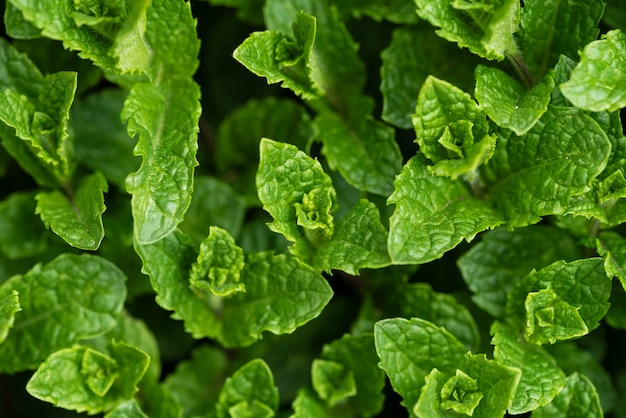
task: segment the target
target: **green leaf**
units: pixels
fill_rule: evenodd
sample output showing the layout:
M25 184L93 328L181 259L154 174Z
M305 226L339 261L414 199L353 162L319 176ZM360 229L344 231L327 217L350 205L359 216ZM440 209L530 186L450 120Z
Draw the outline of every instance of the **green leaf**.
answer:
M521 370L521 375L516 392L509 410L510 414L520 414L532 411L549 403L559 392L565 383L565 373L558 366L556 361L544 348L530 342L525 341L520 334L514 328L496 320L491 327L492 339L491 343L495 346L493 354L495 360L501 364Z
M0 299L0 344L6 340L10 330L13 326L15 321L15 316L17 312L21 311L21 307L19 301L19 295L17 291L13 290L10 293Z
M152 47L148 42L145 35L147 23L146 11L154 0L141 0L131 2L128 7L128 14L115 37L109 53L115 57L117 61L117 66L122 73L138 73L147 72L152 60ZM195 36L188 36L187 40L193 44L195 40ZM156 45L161 45L161 38ZM152 40L154 46L156 40Z
M244 268L244 259L243 250L236 245L232 237L223 229L216 227L211 227L209 235L200 245L200 252L197 261L191 266L190 279L191 284L201 289L206 289L217 296L228 296L238 292L245 292L245 285L241 282L240 277L241 270Z
M489 193L488 200L493 203L497 213L504 218L511 227L524 226L538 222L541 216L566 213L570 198L584 193L589 190L591 181L602 172L608 160L611 147L606 135L591 118L578 109L549 106L546 112L526 135L517 136L510 132L499 132L498 143L494 156L487 164L483 172L483 179L487 182Z
M225 351L208 345L204 345L192 350L190 359L178 363L176 369L165 378L164 385L183 408L185 416L202 416L214 411L214 405L218 402L219 393L228 362Z
M381 223L380 214L376 206L365 199L361 199L345 216L338 221L335 232L331 240L321 246L315 254L312 264L329 273L333 269L341 270L352 275L358 275L360 268L380 268L390 264L389 255L387 251L387 231Z
M318 97L322 94L319 84L312 76L313 69L311 65L313 45L316 39L316 18L301 12L296 17L292 27L293 39L285 33L273 30L252 33L233 53L234 58L255 74L266 78L269 84L282 82L281 86L290 89L305 99L310 99Z
M524 327L527 338L537 332L537 342L542 343L566 339L586 334L582 329L583 325L589 332L597 327L609 308L608 300L611 292L611 281L605 274L602 258L590 258L570 262L558 261L538 271L533 271L516 284L509 293L507 303L507 315L511 323ZM569 321L577 321L579 315L583 322L574 323Z
M560 86L561 91L566 98L579 108L592 111L614 111L626 106L626 57L626 36L618 29L607 33L602 39L588 44L581 53L580 63L574 68L568 81Z
M416 26L407 26L398 28L393 31L391 41L387 48L381 52L382 61L380 90L383 96L382 120L402 128L407 129L412 128L411 117L415 110L416 98L422 85L429 75L446 80L457 86L469 89L473 88L474 80L468 76L472 73L478 61L477 57L464 50L459 50L457 46L435 35L429 25L421 24Z
M433 77L429 76L421 87L412 121L417 137L416 141L420 146L420 151L435 164L430 169L438 175L444 175L454 178L467 173L471 181L475 177L474 172L478 167L488 161L493 154L495 147L495 137L490 135L487 119L476 103L470 96L451 84Z
M329 412L321 400L317 399L311 392L305 389L301 389L292 404L294 412L289 418L324 418L328 417Z
M475 245L466 253L458 259L457 264L468 287L474 294L471 299L480 307L495 317L504 317L505 311L507 294L515 284L533 269L541 269L558 260L573 261L581 256L580 250L572 237L565 230L544 226L531 226L510 231L500 228L483 234L480 242Z
M355 117L353 123L345 123L340 115L332 112L323 112L315 119L315 125L318 131L316 137L323 144L322 151L328 162L329 168L338 170L348 183L360 190L386 196L393 192L393 178L400 171L402 158L398 145L395 141L393 129L380 122L375 121L369 116Z
M80 255L63 254L45 265L38 264L24 275L15 276L4 283L0 289L0 299L16 290L20 296L21 313L17 315L13 329L6 340L0 347L0 369L8 373L35 368L49 355L58 350L69 346L81 339L96 337L112 329L121 310L126 296L125 276L115 265L100 257L86 254Z
M51 403L59 407L80 412L86 411L90 414L109 411L121 403L131 398L137 390L137 384L141 379L148 366L149 358L144 352L130 345L121 342L112 344L112 357L108 356L90 348L78 345L55 352L39 367L28 383L26 389L32 396Z
M599 34L598 26L604 10L604 2L600 0L570 3L565 3L561 0L529 0L524 2L524 6L521 11L521 18L519 30L516 38L525 63L536 77L540 78L557 63L560 55L576 58L578 52L587 44L595 40Z
M70 245L74 247L86 250L97 250L104 236L104 230L102 222L102 215L105 209L103 193L108 191L108 186L105 178L100 172L83 178L71 200L59 191L47 192L40 192L35 198L37 202L36 213L40 215L43 222Z
M175 312L173 317L184 321L185 330L195 338L208 337L215 338L219 332L219 326L216 316L207 300L200 299L189 286L189 270L197 255L196 251L188 237L178 231L175 232L152 244L140 244L135 241L135 249L143 263L142 272L150 276L150 281L157 294L156 301L162 308Z
M415 13L415 6L412 0L393 0L381 2L376 0L337 0L332 2L341 14L346 16L350 15L359 18L363 15L367 16L377 21L386 20L394 23L403 24L412 24L417 22L417 17Z
M131 152L137 142L129 137L124 126L120 120L120 115L127 92L120 90L103 90L78 99L72 109L72 125L75 135L75 150L76 158L79 162L95 171L99 171L103 173L109 182L114 184L123 189L126 177L132 172L137 170L141 160Z
M531 418L581 417L599 418L604 416L600 404L596 389L586 376L575 373L566 378L565 385L557 397L549 404L533 412Z
M517 50L515 43L514 34L518 28L520 17L520 2L513 0L483 1L476 1L456 0L451 2L446 0L415 0L418 15L440 29L435 32L440 36L450 41L455 42L462 48L467 48L473 53L489 60L503 60L506 55L513 53Z
M25 19L21 11L15 7L12 3L8 2L7 1L4 16L4 23L6 32L11 38L20 39L35 39L41 37L41 31L33 24Z
M403 403L410 411L417 402L426 377L434 367L446 375L452 375L463 359L466 349L457 339L444 329L436 326L429 322L416 318L409 320L401 318L393 318L377 322L374 330L376 350L381 360L380 366L387 374L395 391L403 397Z
M353 371L341 363L331 360L317 359L312 362L311 374L313 387L319 396L331 407L345 399L356 395L357 390Z
M475 68L476 83L475 96L482 109L498 126L512 130L518 135L523 135L529 131L546 110L551 98L551 94L555 86L553 78L550 74L546 75L540 83L527 90L519 83L504 72L495 68L480 65Z
M417 156L408 161L395 181L396 191L388 198L388 203L397 205L390 219L390 226L388 246L392 262L399 264L420 264L439 258L447 251L457 246L463 239L470 241L480 232L497 226L502 222L487 203L472 196L470 190L463 182L432 174Z
M35 214L36 203L34 192L17 192L10 195L0 203L0 249L4 255L11 259L16 259L39 255L47 249L48 245L48 240L45 228Z
M139 139L135 151L135 155L141 155L143 159L141 166L138 171L128 176L126 182L127 191L132 194L132 201L135 235L137 241L142 244L154 243L169 234L182 220L191 200L194 169L197 164L195 156L197 149L197 122L200 116L199 87L190 79L173 79L165 83L159 84L139 83L132 88L126 100L121 118L128 123L128 132L131 137L138 135Z
M227 379L222 388L216 408L218 418L226 418L235 417L242 418L246 416L253 417L273 417L278 408L279 398L277 389L274 385L274 380L271 371L265 362L260 359L256 359L249 362L237 370L232 376ZM255 411L263 411L262 414L249 415ZM242 414L242 411L247 409L248 415Z
M313 254L314 248L332 236L334 229L334 222L331 214L336 196L331 180L324 172L320 163L290 144L280 143L263 138L260 145L260 161L256 181L259 196L264 208L274 218L274 222L269 225L270 229L283 235L290 241L294 242L292 252L303 260L308 260Z
M599 254L604 257L604 268L608 277L617 277L625 290L626 290L626 240L616 233L607 231L601 234L597 241L597 246Z
M290 333L319 315L334 294L323 276L294 257L286 255L274 255L267 252L251 254L247 257L241 280L247 291L237 293L223 300L221 311L222 316L220 341L225 347L246 346L261 338L264 331L280 334Z
M120 404L108 413L106 414L104 418L148 418L139 407L136 401L133 399Z

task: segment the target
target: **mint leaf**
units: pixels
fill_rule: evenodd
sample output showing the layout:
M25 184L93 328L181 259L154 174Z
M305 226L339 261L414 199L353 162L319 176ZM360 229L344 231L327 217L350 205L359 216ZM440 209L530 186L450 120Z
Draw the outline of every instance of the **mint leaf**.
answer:
M543 348L530 342L525 341L522 337L514 328L496 320L491 327L492 339L491 343L495 346L493 354L495 360L500 363L521 370L521 376L509 412L513 414L520 414L534 410L551 402L565 384L565 373L558 366L554 358Z
M311 61L313 45L316 39L316 18L301 12L296 17L292 27L293 39L288 36L289 32L283 33L273 30L252 33L234 52L232 56L254 73L266 78L269 84L282 82L281 86L289 88L306 99L316 98L321 95L320 87L316 79L312 77Z
M569 417L579 416L592 417L602 417L603 415L599 400L598 395L593 385L586 376L575 373L566 378L565 385L553 402L533 412L531 416L534 418Z
M187 236L175 230L173 233L152 244L140 244L135 241L135 249L143 263L142 272L150 276L150 281L157 294L156 301L162 308L176 312L174 317L184 321L185 330L195 338L199 338L205 336L215 338L219 332L219 327L216 316L211 307L206 301L199 298L189 286L189 269L197 257L196 250Z
M321 246L316 253L313 260L314 265L327 272L333 269L341 270L356 276L361 268L379 268L391 264L387 250L387 231L381 223L379 211L375 205L362 198L345 216L338 221L334 234L331 240Z
M4 14L4 23L7 34L13 38L20 39L35 39L41 37L41 31L30 22L25 19L21 11L15 7L11 2L7 2Z
M478 233L497 226L502 222L485 202L472 196L470 191L464 183L445 177L441 177L431 173L418 157L412 157L395 180L396 191L388 198L388 203L397 205L390 219L390 225L388 247L392 262L399 264L421 264L438 258L464 240L470 241Z
M49 355L57 350L70 346L78 340L97 336L112 329L122 308L126 293L124 284L125 276L115 265L100 257L85 254L79 255L63 254L45 265L38 264L25 274L12 277L0 287L0 299L16 290L20 296L21 313L16 316L14 326L8 337L0 347L0 366L3 372L13 372L35 368ZM38 340L36 345L28 342Z
M200 252L197 261L191 266L190 279L191 284L201 289L206 289L217 296L228 296L238 292L245 292L245 286L240 279L240 273L244 266L244 261L243 250L236 245L232 237L224 230L217 227L211 227L209 235L200 245Z
M153 1L150 0L133 1L128 7L127 15L113 41L110 52L117 60L117 66L122 73L141 73L147 71L151 63L153 49L146 38L147 15L146 11ZM191 42L195 41L195 36L189 34L186 39ZM160 38L158 42L152 38L152 45L156 44L159 45L163 43Z
M329 412L325 405L309 391L305 389L301 389L292 404L294 412L289 418L323 418L327 417Z
M546 75L540 83L527 90L519 83L503 71L478 64L475 71L476 82L475 95L483 111L499 126L512 130L518 135L522 135L528 132L546 110L551 98L551 94L555 86L554 81L550 74Z
M571 236L566 232L560 229L538 225L509 231L501 228L483 234L480 241L458 259L457 264L468 287L474 294L471 299L480 307L495 317L504 317L505 311L507 294L514 285L533 269L541 269L558 260L572 261L580 257L580 250Z
M524 136L517 136L510 132L499 132L498 143L494 156L487 164L483 172L489 191L489 201L493 203L497 213L505 219L510 226L523 226L538 222L541 216L564 213L571 197L582 194L589 190L591 181L603 171L610 153L610 144L605 133L590 118L578 109L548 106L548 109L531 130Z
M136 386L143 375L148 365L149 359L145 353L135 347L120 342L112 344L112 356L110 357L88 347L76 346L55 352L39 367L27 384L27 390L32 396L51 403L56 406L81 412L86 411L91 414L108 411L124 401L128 400L137 390Z
M136 401L133 399L120 404L111 411L105 415L105 418L148 418L139 407Z
M420 396L420 391L424 384L424 378L435 368L448 375L454 374L458 364L463 360L466 350L458 340L444 329L436 326L429 322L416 318L409 320L401 318L393 318L377 322L374 330L376 350L381 360L380 366L387 374L395 391L404 398L402 404L411 411Z
M319 396L331 407L345 399L355 395L357 392L355 380L353 371L341 363L335 361L320 359L313 360L311 372L313 387Z
M617 277L625 290L626 290L626 241L619 234L612 232L603 232L597 240L597 245L599 253L605 258L604 264L604 268L608 277Z
M440 36L450 41L455 42L462 48L467 48L473 53L490 60L503 60L506 55L513 53L517 50L515 43L514 34L518 28L520 17L520 5L518 1L510 0L499 0L495 2L483 1L471 1L459 0L451 2L444 0L429 1L425 0L415 0L418 15L440 29L435 32Z
M108 186L104 177L100 172L89 176L84 177L73 196L71 201L59 191L47 192L41 192L35 198L37 202L36 213L40 215L43 222L70 245L74 247L86 250L97 250L104 236L104 230L102 222L102 215L105 210L103 193L108 191Z
M417 17L415 14L415 4L410 0L393 0L382 2L374 0L339 0L331 2L338 9L341 14L350 15L359 18L363 15L367 16L377 21L384 19L394 23L412 24L417 22Z
M237 293L222 300L221 314L222 320L221 325L220 342L228 347L249 345L261 338L264 331L269 331L275 334L290 333L319 315L334 294L326 280L317 272L294 257L286 255L274 255L269 252L250 254L245 261L246 265L242 273L241 281L245 286L246 291Z
M567 339L582 335L598 327L598 322L606 313L609 307L608 300L611 290L611 284L603 269L603 260L598 257L570 262L558 261L538 271L533 271L516 284L509 293L507 303L507 314L511 323L523 325L526 337L541 343L552 343L558 340Z
M10 330L13 326L15 321L15 314L21 310L19 299L19 295L17 291L13 290L11 293L0 299L0 345L6 339Z
M626 72L626 62L623 57L626 53L626 36L618 29L607 33L601 40L590 43L582 50L580 63L573 69L570 80L560 86L562 94L576 106L583 109L593 111L614 111L626 106L626 98L624 80Z
M48 246L48 239L45 228L37 218L35 214L36 204L34 192L17 192L12 194L0 203L0 249L4 255L11 259L23 258L33 256L40 254L46 250Z
M263 138L260 145L260 161L256 179L259 197L265 209L275 220L269 225L270 229L283 235L290 241L295 242L291 252L307 261L312 256L314 248L332 236L334 229L334 221L331 213L336 197L331 180L324 172L319 162L313 159L292 145L273 141Z
M200 115L198 86L191 79L175 79L159 85L144 83L136 84L131 90L126 100L121 118L128 123L128 132L131 137L138 135L139 139L134 153L144 158L138 171L128 176L126 180L127 191L133 195L132 203L135 235L138 242L144 244L153 243L167 235L181 222L190 203L193 183L193 172L197 162L195 156L197 148L197 121ZM169 129L173 125L177 129Z
M521 10L521 18L519 30L516 38L525 63L537 78L541 78L549 69L555 65L561 54L576 59L578 51L598 37L598 24L604 12L604 2L600 0L568 4L566 8L561 0L532 0L524 2L524 6Z
M415 111L412 120L417 138L416 142L420 145L420 151L435 164L431 169L434 173L454 178L467 173L471 179L475 170L491 158L495 147L495 137L489 135L489 128L487 120L477 104L472 100L470 96L451 84L430 76L425 81L420 90Z
M279 397L276 389L271 371L265 362L259 358L249 362L240 368L230 377L225 382L220 394L216 409L218 418L238 417L242 418L246 416L263 417L273 417L278 407Z

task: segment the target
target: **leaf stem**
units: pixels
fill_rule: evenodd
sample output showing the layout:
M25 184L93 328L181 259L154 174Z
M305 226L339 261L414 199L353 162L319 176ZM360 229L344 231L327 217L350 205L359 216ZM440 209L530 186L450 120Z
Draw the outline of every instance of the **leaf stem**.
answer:
M535 81L529 69L520 53L516 51L516 53L506 55L509 61L513 66L527 88L531 88L535 85Z

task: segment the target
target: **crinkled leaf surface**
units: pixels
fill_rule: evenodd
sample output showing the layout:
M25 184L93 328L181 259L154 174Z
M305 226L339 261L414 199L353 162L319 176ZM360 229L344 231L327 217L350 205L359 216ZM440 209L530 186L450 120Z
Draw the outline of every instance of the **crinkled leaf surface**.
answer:
M416 156L408 161L395 181L396 191L388 198L388 203L397 205L390 219L390 225L388 247L392 262L399 264L421 264L438 258L464 240L470 241L477 233L496 227L502 222L486 202L472 196L468 187L461 181L439 176L430 172L425 164Z
M470 290L474 292L472 299L477 305L495 317L502 317L505 313L507 295L512 286L521 279L533 269L541 269L558 260L572 261L580 257L580 250L572 236L562 229L544 226L531 226L511 231L501 228L485 233L479 242L460 258L457 263L463 277Z
M457 367L463 359L466 349L457 339L444 329L438 327L427 321L416 318L409 320L401 318L393 318L377 322L374 330L376 350L381 361L380 366L387 374L395 391L403 397L403 403L410 411L417 402L426 376L435 368L447 375L453 375Z
M541 216L565 213L571 197L582 194L589 190L591 181L604 169L610 154L611 146L604 131L588 116L578 109L549 106L546 112L526 135L516 136L511 132L499 134L498 143L494 156L487 164L483 173L489 189L488 200L493 203L497 213L505 219L510 226L523 226L538 222Z
M495 346L493 354L495 360L502 364L522 370L521 375L509 412L513 414L520 414L534 410L549 403L559 392L565 383L565 374L558 366L554 358L542 347L527 341L512 327L496 320L490 329L493 336L491 343Z
M148 418L148 416L141 410L136 401L134 399L127 401L120 404L107 414L106 413L105 418Z
M548 74L538 84L527 90L518 82L506 73L498 69L482 65L478 65L475 70L476 83L475 92L476 98L484 112L499 126L512 130L518 135L523 135L529 131L546 110L551 98L551 94L555 86L552 76Z
M614 111L626 106L626 35L618 29L609 32L600 40L588 44L581 53L580 63L574 68L568 81L560 86L561 91L566 98L579 108L592 111Z
M8 337L0 347L0 367L3 372L13 372L35 368L49 355L58 350L69 346L81 339L95 337L108 331L114 327L126 296L125 276L114 264L100 257L86 254L80 255L63 254L45 265L38 264L22 276L15 276L4 283L0 289L0 297L4 297L16 290L19 294L22 311L16 316L14 326Z
M108 191L108 185L104 176L100 173L84 176L71 200L60 191L40 192L35 198L37 202L36 213L40 215L43 222L70 245L74 247L86 250L97 250L104 236L104 229L102 221L102 215L105 210L103 193Z
M273 416L278 408L279 398L277 389L274 385L274 379L271 371L265 362L260 359L256 359L249 362L237 370L232 376L227 379L222 388L216 408L218 418L241 417L250 416L269 417ZM257 408L261 411L269 411L272 415L251 415L249 414ZM232 414L232 408L248 410L248 415ZM261 403L265 408L258 406L255 407L255 403ZM237 406L243 403L243 406Z
M59 407L79 412L86 411L91 414L109 411L119 404L131 398L137 390L137 384L141 379L148 366L149 358L144 352L133 346L121 342L112 344L112 353L110 357L88 347L78 345L55 352L42 363L28 383L26 388L31 395L39 399L49 402Z
M586 376L576 373L566 377L565 385L557 397L549 404L533 412L531 416L533 418L582 417L599 418L604 416L600 404L597 391L593 385Z
M13 326L15 321L15 316L17 312L21 311L19 300L19 295L17 291L13 290L1 299L0 300L0 345L6 339L8 334Z

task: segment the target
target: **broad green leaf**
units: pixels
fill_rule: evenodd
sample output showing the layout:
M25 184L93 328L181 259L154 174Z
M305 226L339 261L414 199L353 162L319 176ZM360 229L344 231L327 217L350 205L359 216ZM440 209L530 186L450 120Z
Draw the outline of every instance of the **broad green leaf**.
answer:
M384 372L377 366L378 360L372 333L358 336L345 335L340 339L324 346L321 355L321 359L314 360L312 370L313 386L323 400L324 399L332 406L335 402L339 402L343 399L356 416L375 416L383 409L384 397L382 392L385 381ZM316 367L322 371L322 375L316 374ZM344 383L348 385L343 387L348 391L340 392ZM340 372L334 375L330 372Z
M170 391L172 395L184 409L185 416L202 416L214 411L214 405L218 402L219 391L228 363L225 351L208 345L204 345L192 350L190 359L178 363L176 369L166 377L163 384Z
M605 258L604 264L604 268L608 276L618 278L625 291L626 289L626 240L616 233L607 231L602 233L597 240L597 246L599 254Z
M329 412L326 406L316 396L306 389L301 389L292 404L294 412L289 418L324 418L328 417Z
M609 31L601 40L589 43L581 53L580 63L574 68L568 81L560 86L561 91L566 98L579 108L592 111L615 111L626 106L626 57L626 35L619 30Z
M313 69L311 65L313 45L316 39L316 18L304 13L299 13L295 19L292 27L293 39L288 34L273 30L252 33L233 53L234 58L255 74L266 78L269 84L282 82L281 86L290 89L305 99L312 99L320 96L322 92L317 81L312 75Z
M444 329L436 326L429 322L416 318L409 320L401 318L393 318L377 322L374 330L376 350L381 360L380 366L387 374L395 391L403 397L403 405L411 411L418 400L426 376L435 368L439 370L445 375L452 375L463 359L466 349L457 339Z
M148 418L148 416L144 414L134 399L133 399L120 404L111 411L106 414L104 418Z
M34 192L17 192L10 195L0 203L0 251L10 259L24 258L37 255L42 253L48 248L48 240L45 228L35 214L36 202Z
M371 18L377 21L386 20L394 23L403 24L409 24L416 23L418 19L415 13L415 6L413 0L392 0L383 2L376 0L335 0L330 3L337 8L339 12L347 18L349 15L359 18L363 15Z
M4 283L0 289L0 299L16 290L19 294L22 311L16 318L14 326L8 337L0 347L0 370L8 373L35 368L49 355L60 349L69 347L80 339L93 338L112 329L122 308L126 294L124 274L112 263L100 257L86 254L80 255L63 254L45 265L38 264L22 276L15 276Z
M575 59L579 50L583 49L585 45L597 38L599 32L598 25L604 10L604 1L598 0L567 2L560 0L526 0L522 9L520 25L516 38L519 48L523 55L524 63L535 77L539 79L544 76L548 69L553 67L561 54Z
M75 152L77 161L95 171L101 171L110 183L114 184L123 189L126 177L132 172L137 170L141 160L131 152L137 141L129 137L125 127L120 120L120 115L127 92L120 90L103 90L78 99L72 109L72 125L75 136Z
M352 210L337 222L336 229L332 239L321 246L315 254L312 264L329 273L333 268L356 276L361 268L379 268L391 264L387 250L387 232L380 220L380 215L376 205L362 198L352 209Z
M290 144L276 142L263 138L260 145L260 161L256 179L258 194L264 208L275 220L269 225L270 229L283 235L290 241L294 242L292 252L303 260L309 260L313 254L313 249L332 236L334 229L334 222L331 214L336 196L331 180L324 172L320 163Z
M518 136L510 132L500 132L496 152L483 171L483 178L487 184L488 194L488 201L492 202L497 212L511 227L524 226L538 222L541 216L566 213L570 197L582 194L589 190L591 181L602 172L608 160L611 147L606 135L591 118L578 109L549 106L546 112L526 135Z
M565 381L565 385L557 397L549 404L541 408L533 411L531 418L571 418L577 417L600 418L604 416L603 415L596 389L586 376L576 373L567 377Z
M538 343L551 342L583 335L582 326L586 327L588 331L595 329L609 308L608 300L611 292L611 280L605 275L602 258L589 258L570 262L558 261L538 271L534 270L514 285L508 295L507 306L507 317L511 323L525 329L527 338L538 332ZM579 315L582 320L576 327L571 322ZM567 328L574 328L570 333Z
M481 237L481 241L475 245L466 253L458 259L457 264L465 281L469 288L474 293L472 300L480 307L495 317L504 317L505 311L507 294L514 284L521 279L533 269L541 269L558 260L572 261L581 257L580 250L573 238L565 230L544 226L530 226L511 231L500 228L486 233Z
M184 320L185 330L195 338L208 337L215 338L219 332L219 324L208 300L201 299L189 286L189 270L197 255L195 248L187 236L175 230L173 233L152 244L143 244L135 243L135 250L141 258L143 263L142 272L150 276L150 281L156 293L156 302L163 308L174 312L173 318Z
M394 132L392 128L367 116L358 116L354 118L352 123L345 123L340 115L332 112L323 112L316 118L315 125L317 130L316 139L323 143L322 151L331 169L338 170L346 181L359 190L387 196L393 191L393 178L400 171L402 159L398 145L395 141Z
M521 84L504 72L498 69L480 65L475 68L476 85L475 90L475 96L481 108L498 126L512 130L518 135L523 135L529 131L546 110L551 98L551 94L555 86L554 80L550 74L546 75L541 81L527 91Z
M0 345L6 338L14 324L15 320L15 316L17 312L21 311L19 300L19 295L17 291L13 290L1 299L0 300Z
M190 283L198 288L208 290L216 296L228 296L238 292L245 292L245 286L241 281L240 275L241 271L244 267L244 259L243 250L235 244L234 240L227 231L217 227L211 227L209 235L200 245L200 250L197 261L191 266L190 277Z
M517 0L475 1L457 0L453 1L441 0L415 0L418 15L423 19L428 21L433 25L439 28L436 32L439 36L456 43L463 48L467 48L473 53L487 59L502 61L506 55L516 52L514 34L518 28L520 17L520 4Z
M96 173L83 178L71 199L59 191L41 192L35 197L37 201L36 213L40 215L43 222L70 245L74 247L86 250L97 250L104 236L104 230L102 222L102 215L105 210L103 193L108 191L108 185L102 173Z
M420 418L460 416L464 415L479 418L492 418L504 416L512 401L520 376L519 370L487 359L485 355L474 355L467 353L453 375L447 375L434 368L425 379L426 384L423 386L419 400L413 409L414 414Z
M117 68L123 73L138 73L147 72L152 59L152 47L148 42L145 35L147 23L146 11L154 0L135 0L128 5L127 15L124 21L121 25L114 39L111 47L109 53L115 57L117 61ZM194 36L188 36L188 41L194 42ZM161 38L158 38L156 45L160 45ZM151 39L153 46L157 39ZM150 23L154 26L154 20ZM177 38L183 35L179 33Z
M521 370L521 376L509 412L513 414L520 414L534 410L549 403L559 392L565 383L565 373L558 366L556 361L544 348L530 342L525 341L520 334L514 328L496 320L491 327L492 339L491 343L495 346L493 354L495 360L500 363Z
M486 117L477 104L470 96L454 86L430 75L425 81L420 90L415 111L412 120L420 150L425 156L435 164L430 168L434 173L454 178L467 173L472 181L475 170L490 159L494 152L495 146L495 137L489 134L489 127Z
M321 399L322 399L331 407L344 400L357 394L357 390L353 371L342 363L330 360L320 359L315 359L312 364L311 373L313 387Z
M329 285L322 275L292 256L284 255L275 255L268 252L251 254L245 259L246 265L242 272L241 282L245 285L246 292L240 292L222 300L221 313L221 333L218 340L226 347L243 346L249 345L261 338L264 331L280 334L290 333L319 315L332 297L333 293Z
M502 222L487 203L477 198L473 197L468 187L461 181L438 176L430 172L417 156L408 161L395 181L396 191L388 198L388 203L397 205L390 219L388 248L393 264L420 264L439 258L447 251L455 247L464 239L468 241L472 240L477 233L496 227Z
M18 39L36 39L41 37L41 31L33 24L25 19L21 11L14 6L12 2L7 2L4 14L4 23L6 32L11 38Z
M417 26L407 26L398 28L393 31L390 44L381 54L382 61L380 90L383 96L382 120L402 128L407 129L412 128L411 117L415 110L416 98L423 83L429 75L433 75L441 79L445 79L455 85L470 90L474 85L474 80L470 77L478 60L475 56L463 50L459 50L457 46L435 35L429 25L421 24Z
M252 417L268 418L274 416L278 408L279 398L277 389L274 385L274 380L271 371L265 362L259 358L251 361L240 368L230 377L227 379L222 388L216 408L218 418L228 418L232 417L243 418L247 416ZM263 411L261 415L253 414L249 414L254 411ZM247 409L248 415L242 414L242 411ZM233 414L233 408L237 412Z
M157 385L153 386L148 386L145 391L141 392L144 397L145 402L143 403L148 411L150 418L183 418L183 408L172 395L169 390L162 385Z
M198 121L200 115L199 88L191 79L179 78L160 84L139 83L132 88L126 100L121 116L128 124L128 132L131 137L138 136L135 154L143 157L140 169L126 178L127 191L132 194L132 200L135 234L138 243L145 244L153 243L169 234L182 220L191 200L194 171L196 161Z
M149 358L144 352L133 346L128 345L122 342L118 343L113 342L112 347L112 353L110 357L88 347L78 345L55 352L41 364L26 386L27 391L33 396L62 408L81 412L85 411L90 414L109 411L121 403L130 399L137 390L137 384L141 379L148 366Z

